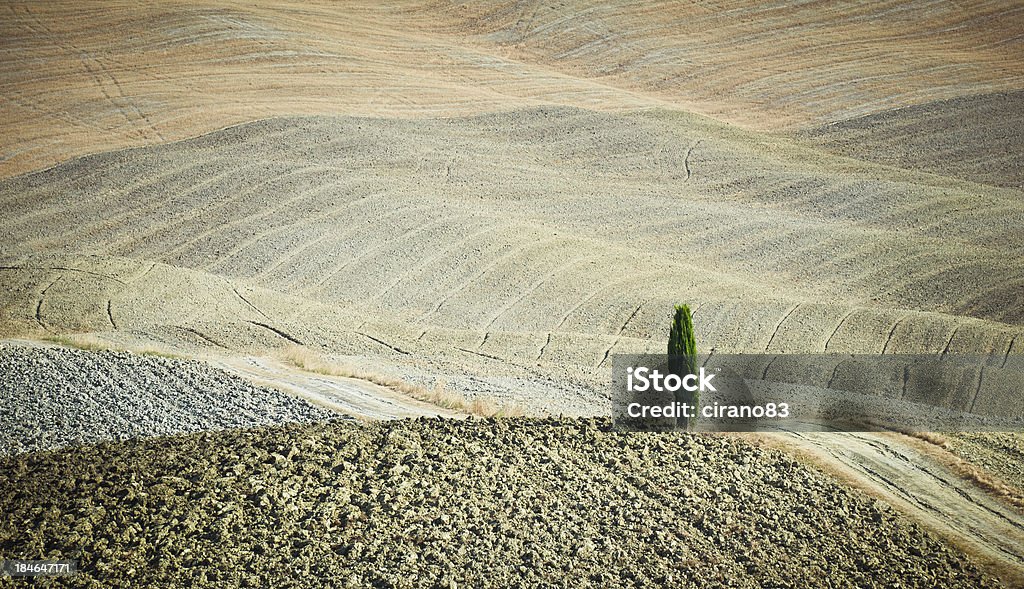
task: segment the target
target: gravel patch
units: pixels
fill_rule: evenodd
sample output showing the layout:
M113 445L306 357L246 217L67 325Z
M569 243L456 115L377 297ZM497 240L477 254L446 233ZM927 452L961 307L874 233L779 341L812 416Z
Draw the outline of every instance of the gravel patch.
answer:
M684 434L619 434L604 420L539 419L451 420L429 418L362 424L347 422L300 424L103 443L69 450L16 455L0 461L0 558L74 558L81 572L59 582L72 587L178 586L387 587L661 587L926 587L978 587L997 586L962 555L878 502L850 492L826 476L776 451L757 448L725 436Z
M83 351L59 348L2 346L0 350L0 380L3 390L0 400L0 454L58 448L102 441L294 422L320 421L335 418L339 415L278 391L259 387L200 362L109 351Z

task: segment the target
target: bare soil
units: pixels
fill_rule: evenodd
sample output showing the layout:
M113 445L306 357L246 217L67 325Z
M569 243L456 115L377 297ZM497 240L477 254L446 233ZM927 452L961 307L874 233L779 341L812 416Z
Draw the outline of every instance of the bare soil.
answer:
M113 9L64 0L43 3L22 1L4 3L0 40L6 58L0 66L0 138L0 177L36 170L83 154L182 139L238 123L284 115L310 114L418 117L471 114L542 105L574 106L609 111L662 107L698 112L753 129L803 128L935 100L1024 87L1024 51L1017 39L1024 26L1024 11L1010 2L855 2L825 7L817 4L781 5L742 0L711 4L660 2L639 8L631 3L611 2L596 6L584 0L560 3L486 1L469 4L444 0L381 2L211 1L200 6L169 0Z
M1024 92L1017 91L967 96L927 103L837 122L800 133L814 144L834 153L904 168L916 169L991 185L1024 190L1024 167L1019 162L1024 149Z
M417 419L354 425L339 423L225 431L87 446L71 450L20 455L0 460L0 557L77 558L81 574L62 580L61 586L223 585L250 586L534 586L564 582L574 586L807 587L828 579L836 586L888 587L895 578L905 587L997 587L966 558L881 503L866 499L781 453L716 436L610 433L604 420L473 420Z

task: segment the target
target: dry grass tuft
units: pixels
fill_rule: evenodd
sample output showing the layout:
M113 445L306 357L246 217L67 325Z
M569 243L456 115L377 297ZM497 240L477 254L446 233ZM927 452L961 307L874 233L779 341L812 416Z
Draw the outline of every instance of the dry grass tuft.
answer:
M114 351L126 351L141 355L180 359L185 357L166 348L152 345L137 347L120 345L90 334L63 334L43 337L42 340L64 346L89 351L109 350Z
M922 440L948 451L952 449L952 445L948 438L939 433L933 432L900 432Z
M448 388L443 380L436 381L433 388L426 388L400 379L340 363L304 346L291 345L278 350L275 355L280 359L302 370L319 374L364 380L388 388L412 398L454 411L482 417L512 417L521 416L525 413L520 407L500 403L494 400L477 397L471 400Z

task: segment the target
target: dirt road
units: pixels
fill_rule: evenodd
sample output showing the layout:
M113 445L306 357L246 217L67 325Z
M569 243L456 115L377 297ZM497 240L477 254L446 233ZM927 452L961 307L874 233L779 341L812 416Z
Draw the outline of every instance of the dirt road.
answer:
M988 563L994 570L1008 572L1003 579L1017 584L1024 583L1024 518L974 485L964 480L939 463L900 439L899 434L830 432L790 432L775 439L783 445L810 456L822 466L857 486L884 500L903 512Z
M357 379L323 375L299 371L275 360L253 357L214 359L211 364L228 372L257 383L284 390L317 405L345 414L370 419L391 419L430 416L459 417L458 413L414 399L373 383Z

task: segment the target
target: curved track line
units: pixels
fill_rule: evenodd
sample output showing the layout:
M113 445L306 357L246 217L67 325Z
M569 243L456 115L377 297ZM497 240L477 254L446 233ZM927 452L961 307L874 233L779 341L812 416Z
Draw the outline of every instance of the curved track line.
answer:
M834 329L826 340L823 346L823 352L827 352L829 344L842 327L848 318L858 311L858 308L853 308L846 313L839 321Z
M539 238L523 245L513 248L509 251L495 258L481 268L469 278L461 282L457 287L449 290L447 294L443 297L433 309L422 315L417 320L418 323L422 323L438 312L449 301L454 298L480 278L499 265L520 254L536 246L546 244L557 240L555 238Z
M764 348L765 353L768 352L771 345L782 326L791 315L802 305L798 303L789 309L779 321L776 325L767 343Z

